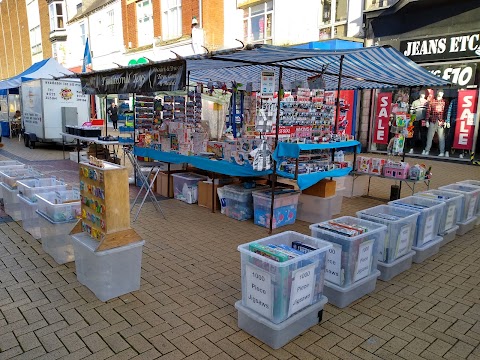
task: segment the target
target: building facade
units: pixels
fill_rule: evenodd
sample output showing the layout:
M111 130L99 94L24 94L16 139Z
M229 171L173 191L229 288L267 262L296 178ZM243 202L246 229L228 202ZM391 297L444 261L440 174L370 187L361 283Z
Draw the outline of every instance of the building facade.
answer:
M51 57L52 52L49 37L49 20L48 5L45 0L2 0L0 3L0 80L15 76L36 62L46 58Z
M478 119L480 67L480 7L477 0L458 0L454 2L446 0L423 0L419 1L401 0L388 8L366 12L366 46L377 45L390 45L429 71L451 82L451 86L444 88L431 88L423 87L386 91L382 91L391 103L391 110L404 107L415 120L413 130L406 142L406 151L413 155L445 157L468 161L471 153L479 154L478 133ZM387 144L377 141L375 134L377 124L375 111L378 92L374 96L370 108L369 133L369 145L372 150L386 150ZM394 119L396 111L392 111L389 118Z

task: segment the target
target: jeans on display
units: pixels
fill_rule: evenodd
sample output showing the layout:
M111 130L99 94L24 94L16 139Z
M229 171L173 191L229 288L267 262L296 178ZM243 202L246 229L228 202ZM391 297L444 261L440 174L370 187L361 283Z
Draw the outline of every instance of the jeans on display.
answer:
M455 131L456 121L452 121L454 122L451 122L451 126L448 130L448 132L446 136L445 146L445 150L449 152L451 152L452 146L454 141L454 137Z
M427 137L427 142L425 150L428 152L431 149L433 138L436 131L438 135L440 153L444 153L445 151L445 144L444 129L443 127L438 125L438 121L434 123L430 123L428 130Z

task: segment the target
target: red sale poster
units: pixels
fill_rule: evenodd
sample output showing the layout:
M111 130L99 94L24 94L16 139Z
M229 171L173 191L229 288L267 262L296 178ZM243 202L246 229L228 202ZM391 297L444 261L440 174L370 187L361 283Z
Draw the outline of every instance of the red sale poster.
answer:
M375 117L375 121L373 138L373 142L379 144L388 144L388 139L389 123L391 108L392 97L392 93L378 93L377 103Z
M458 90L458 101L457 116L454 140L452 147L456 149L471 150L473 145L475 119L477 100L477 90Z

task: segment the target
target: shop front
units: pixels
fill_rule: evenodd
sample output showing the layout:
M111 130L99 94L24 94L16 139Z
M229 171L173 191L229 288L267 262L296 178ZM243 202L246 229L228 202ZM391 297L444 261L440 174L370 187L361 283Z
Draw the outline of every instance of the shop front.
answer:
M402 1L385 11L366 15L368 28L367 42L377 45L390 45L415 62L435 75L449 81L452 85L445 87L420 87L375 91L372 101L370 121L370 140L369 147L370 151L395 152L399 129L398 122L406 124L403 130L403 151L410 155L451 158L460 160L469 161L480 158L480 149L478 131L479 90L480 80L480 27L477 19L480 15L480 9L470 1L461 1L452 5L444 1L438 1L434 8L408 1ZM415 13L416 22L406 21L411 13ZM419 3L429 3L428 0Z

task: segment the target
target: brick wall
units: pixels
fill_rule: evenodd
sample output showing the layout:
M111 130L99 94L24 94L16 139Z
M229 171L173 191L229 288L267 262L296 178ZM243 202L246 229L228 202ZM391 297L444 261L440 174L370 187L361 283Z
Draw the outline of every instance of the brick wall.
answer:
M1 21L0 25L0 79L11 77L16 75L23 71L32 65L31 49L28 24L26 2L25 0L4 0L0 5L0 17ZM42 39L43 59L52 57L52 46L49 38L50 28L49 20L48 5L45 0L38 0L39 11L40 15L40 24Z
M137 48L137 37L136 14L136 3L126 4L126 0L122 0L122 22L123 30L124 44L127 49L129 48L128 45L130 41L132 45L131 48Z
M42 40L43 58L46 59L52 57L52 44L50 41L50 19L47 1L42 0L38 0L39 11L40 15L40 23ZM64 20L66 22L66 15ZM24 2L23 0L18 2Z
M154 0L152 1L153 11L154 32L154 37L156 37L161 36L162 30L161 8L161 0Z
M193 17L199 18L199 6L198 0L182 0L182 35L191 35L191 29L192 21Z
M224 0L203 0L203 26L205 33L205 45L210 51L215 50L223 46L224 42Z

